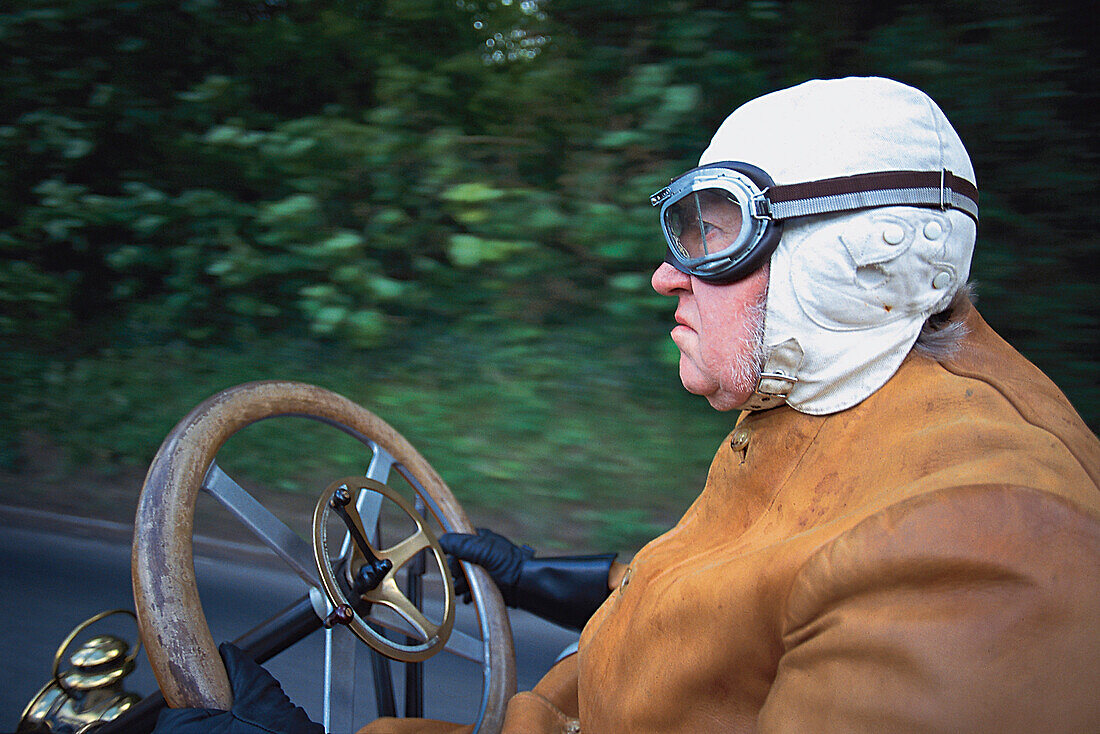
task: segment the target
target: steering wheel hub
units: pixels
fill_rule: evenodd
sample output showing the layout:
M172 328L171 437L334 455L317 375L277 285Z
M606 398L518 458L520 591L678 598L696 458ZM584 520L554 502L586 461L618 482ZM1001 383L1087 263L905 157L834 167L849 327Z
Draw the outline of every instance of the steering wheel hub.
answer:
M352 477L333 482L320 496L315 509L313 523L314 556L325 592L334 607L346 606L353 611L347 625L358 638L387 657L408 662L421 661L442 650L450 635L454 622L454 591L444 554L427 523L404 497L386 485L368 478ZM376 492L392 502L416 525L416 532L388 548L378 550L369 541L369 535L357 511L358 499L363 492ZM397 572L422 552L434 562L443 581L444 593L443 620L434 623L401 591L396 579ZM395 611L412 629L410 634L419 637L419 641L403 644L392 641L366 622L354 609L363 605L381 605ZM352 541L350 558L346 561L351 583L340 584L339 565L332 561L340 558L339 549L331 547L329 535L330 521L334 514L341 518Z

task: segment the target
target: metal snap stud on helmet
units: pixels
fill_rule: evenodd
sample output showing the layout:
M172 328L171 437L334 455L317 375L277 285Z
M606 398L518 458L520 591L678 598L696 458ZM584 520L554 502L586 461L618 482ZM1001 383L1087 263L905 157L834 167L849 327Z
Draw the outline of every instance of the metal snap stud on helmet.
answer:
M740 107L720 126L698 165L652 196L668 245L667 260L678 269L706 281L723 283L741 279L769 261L771 266L765 318L765 359L761 380L745 408L760 409L786 403L803 412L823 415L853 406L878 389L896 372L929 315L944 310L968 276L978 216L974 171L965 147L938 106L923 92L886 78L852 78L809 82L759 98Z

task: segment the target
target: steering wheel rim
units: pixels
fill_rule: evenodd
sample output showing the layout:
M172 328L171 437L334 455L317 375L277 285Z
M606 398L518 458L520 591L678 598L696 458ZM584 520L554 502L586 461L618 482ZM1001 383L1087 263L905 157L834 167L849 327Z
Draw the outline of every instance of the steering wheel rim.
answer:
M217 393L193 409L165 438L150 466L138 502L131 559L132 581L140 632L152 669L169 706L230 709L233 698L227 675L202 609L195 578L192 543L195 499L220 447L235 433L258 420L280 416L305 416L331 425L369 445L373 444L387 452L421 494L446 531L471 533L475 531L445 482L412 445L385 421L348 399L312 384L284 381L267 381L242 384ZM465 565L481 622L485 680L479 731L500 731L507 702L516 689L514 650L506 609L499 592L483 568Z

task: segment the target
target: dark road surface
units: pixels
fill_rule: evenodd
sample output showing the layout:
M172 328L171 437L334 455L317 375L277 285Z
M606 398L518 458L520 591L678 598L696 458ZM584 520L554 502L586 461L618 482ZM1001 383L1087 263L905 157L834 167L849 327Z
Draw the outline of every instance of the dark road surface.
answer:
M114 608L133 608L130 580L128 539L119 527L89 525L75 534L42 531L41 524L16 517L0 517L0 628L0 732L13 730L26 703L49 678L53 656L58 645L75 625L98 612ZM196 550L196 569L204 608L215 640L233 639L304 595L306 586L296 577L275 567L200 556ZM473 720L480 695L480 667L444 652L426 663L426 715L466 722ZM288 695L318 722L322 720L323 633L316 633L265 665L281 682ZM575 641L578 635L513 610L512 624L516 642L519 689L531 688L564 647ZM156 688L148 663L141 654L136 672L125 681L127 689L145 695ZM128 617L117 616L77 638L79 643L97 631L112 631L130 640L137 639L133 623ZM361 724L375 717L374 704L368 694L353 719ZM457 625L472 632L476 627L471 608L460 605ZM357 669L370 671L364 645L360 645ZM356 680L365 690L371 688L369 671ZM403 678L395 665L395 680Z

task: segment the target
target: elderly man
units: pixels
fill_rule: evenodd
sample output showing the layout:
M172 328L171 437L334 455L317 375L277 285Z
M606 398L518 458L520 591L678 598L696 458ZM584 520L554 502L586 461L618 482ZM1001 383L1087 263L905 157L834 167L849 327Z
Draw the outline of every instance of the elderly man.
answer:
M720 410L744 409L737 426L720 444L702 493L675 528L643 548L622 575L608 558L567 560L556 575L554 559L533 558L493 535L448 537L449 550L488 567L513 602L565 623L589 613L601 588L591 580L600 566L614 591L585 625L577 654L559 663L535 689L512 699L506 732L1100 731L1100 444L1053 383L990 330L969 301L967 283L978 215L974 171L961 141L937 105L920 91L883 78L813 81L748 102L725 120L696 167L656 194L669 255L651 278L654 289L678 300L672 337L679 349L682 384Z
M652 196L669 248L651 283L658 292L678 299L672 338L679 348L682 384L718 409L745 411L718 448L703 491L676 527L643 548L627 567L611 557L542 559L492 533L441 538L448 553L486 566L509 602L583 630L578 651L553 667L536 687L511 699L503 729L509 733L734 732L1098 732L1100 720L1100 444L1052 382L995 334L972 307L966 287L978 216L974 171L958 136L936 104L920 91L883 78L813 81L748 102L723 123L696 167ZM364 732L466 731L443 722L378 720Z

